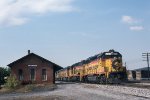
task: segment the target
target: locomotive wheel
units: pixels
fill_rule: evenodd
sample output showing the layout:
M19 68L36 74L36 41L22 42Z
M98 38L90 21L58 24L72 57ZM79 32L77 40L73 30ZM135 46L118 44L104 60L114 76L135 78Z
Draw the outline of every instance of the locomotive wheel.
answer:
M114 81L113 77L111 77L107 79L107 83L109 84L113 84L114 82Z
M119 80L116 76L116 78L114 78L114 83L116 84L120 84L121 80L120 82L120 78Z
M112 76L107 79L107 83L112 84L118 84L122 81L117 77L119 76L113 77L115 76Z
M120 76L118 74L118 76L114 78L115 84L120 84L121 82Z
M103 80L103 76L100 76L99 81L100 84L104 84Z
M109 78L107 80L108 85L109 84L113 84L114 82L114 76L113 75L109 76Z
M105 84L106 82L106 77L104 76L100 76L99 79L99 83L101 84Z
M87 76L84 78L84 82L87 83L89 82Z
M100 77L97 76L96 79L96 83L98 83L99 85L100 81Z
M84 75L81 81L81 82L85 83L85 78Z

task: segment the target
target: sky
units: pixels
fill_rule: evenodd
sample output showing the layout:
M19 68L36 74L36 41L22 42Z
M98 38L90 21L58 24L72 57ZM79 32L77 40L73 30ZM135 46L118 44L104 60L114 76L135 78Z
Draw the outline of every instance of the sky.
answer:
M123 63L127 63L127 69L135 69L147 66L146 62L142 61L142 53L146 52L150 52L150 5L150 0L0 0L0 66L5 67L10 63L26 55L27 55L27 50L31 50L31 52L35 53L63 67L69 66L75 63L85 59L96 54L113 49L121 53L123 57Z

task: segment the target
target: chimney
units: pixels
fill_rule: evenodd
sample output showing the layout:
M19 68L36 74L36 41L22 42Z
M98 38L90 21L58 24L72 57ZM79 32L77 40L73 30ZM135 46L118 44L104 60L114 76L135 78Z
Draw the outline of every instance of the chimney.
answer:
M30 54L30 50L28 50L28 56Z

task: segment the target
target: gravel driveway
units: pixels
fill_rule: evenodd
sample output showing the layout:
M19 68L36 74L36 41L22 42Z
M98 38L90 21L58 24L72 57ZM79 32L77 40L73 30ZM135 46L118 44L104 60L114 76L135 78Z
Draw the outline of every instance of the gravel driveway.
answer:
M131 87L119 86L101 85L94 84L76 83L66 83L62 82L64 83L58 83L58 88L53 91L38 92L26 93L18 93L4 94L0 94L0 100L36 100L150 100L150 90L148 89L135 88Z

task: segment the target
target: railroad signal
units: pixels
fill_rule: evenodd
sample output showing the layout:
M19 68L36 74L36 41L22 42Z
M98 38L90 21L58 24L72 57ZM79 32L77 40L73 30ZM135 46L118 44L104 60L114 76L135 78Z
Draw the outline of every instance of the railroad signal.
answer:
M144 58L143 62L144 61L147 61L148 71L148 81L150 78L150 70L149 65L150 53L146 52L148 53L142 53L142 58Z

